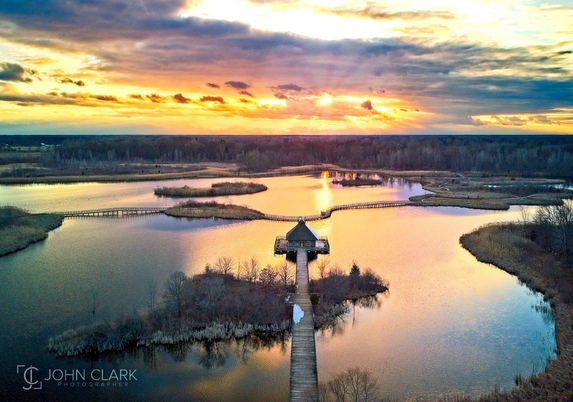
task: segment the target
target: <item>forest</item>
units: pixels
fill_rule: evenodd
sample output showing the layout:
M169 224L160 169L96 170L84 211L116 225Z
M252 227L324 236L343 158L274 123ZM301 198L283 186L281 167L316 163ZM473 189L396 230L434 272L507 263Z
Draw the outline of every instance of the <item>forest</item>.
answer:
M335 164L345 168L366 169L471 171L492 174L518 174L522 176L535 176L570 177L573 170L573 137L562 135L503 136L499 135L479 136L462 135L410 136L387 135L371 136L227 136L87 136L0 136L0 164L23 162L37 162L46 167L65 167L80 168L122 163L150 163L159 164L217 162L236 163L243 172L260 172L284 166L297 166L324 163ZM34 157L23 155L18 157L9 155L21 146L40 147L41 142L45 144L42 152L38 152ZM23 172L13 171L4 173L18 175Z

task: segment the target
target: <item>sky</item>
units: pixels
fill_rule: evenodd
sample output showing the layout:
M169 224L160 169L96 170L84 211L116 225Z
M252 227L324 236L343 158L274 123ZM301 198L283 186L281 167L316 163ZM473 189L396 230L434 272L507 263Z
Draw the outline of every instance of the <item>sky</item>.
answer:
M0 134L451 134L573 134L573 2L561 0L431 0L348 1L344 0L1 0L0 5Z

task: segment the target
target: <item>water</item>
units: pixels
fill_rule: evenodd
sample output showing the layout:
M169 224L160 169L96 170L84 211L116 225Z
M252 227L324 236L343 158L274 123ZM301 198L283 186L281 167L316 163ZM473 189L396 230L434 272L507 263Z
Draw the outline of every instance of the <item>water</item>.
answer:
M184 348L145 350L119 358L95 362L54 358L44 350L48 338L70 328L90 323L95 300L97 320L109 320L121 313L130 314L146 306L149 283L156 283L159 288L171 272L181 270L192 276L221 256L232 256L235 260L255 257L263 264L276 264L284 258L272 255L275 235L283 235L293 226L293 222L190 220L155 215L128 219L68 219L44 241L15 254L0 258L0 366L2 371L0 395L9 400L43 399L48 400L142 400L263 401L288 399L290 341L270 345L237 343L210 345L208 354L201 345ZM488 222L518 219L519 211L490 212L451 208L404 207L383 209L336 211L330 219L308 224L321 236L329 236L332 255L323 258L348 270L354 260L362 268L369 267L390 282L390 292L378 297L378 303L369 308L356 306L339 326L316 334L319 381L353 366L368 368L377 376L383 396L403 399L447 395L478 395L497 386L508 389L517 373L526 376L543 369L548 358L554 357L555 344L553 322L540 295L519 284L515 278L496 268L478 262L457 243L460 235ZM320 177L300 176L256 179L270 187L266 193L222 198L226 202L246 205L267 213L298 215L314 214L332 205L379 200L401 200L423 191L420 186L396 181L380 187L346 188L330 185L327 175ZM18 205L36 212L126 206L168 206L177 201L153 196L155 186L206 186L223 179L202 179L165 182L14 186L0 186L0 204ZM16 371L18 365L37 367L42 375L48 370L137 369L136 380L123 387L75 387L44 381L43 390L22 390L26 383ZM314 262L309 269L316 275Z

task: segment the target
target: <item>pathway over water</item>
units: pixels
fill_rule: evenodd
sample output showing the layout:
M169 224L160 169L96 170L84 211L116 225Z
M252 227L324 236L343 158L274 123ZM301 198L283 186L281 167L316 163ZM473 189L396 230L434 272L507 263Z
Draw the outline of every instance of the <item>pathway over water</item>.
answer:
M290 381L289 401L318 401L318 384L315 341L315 337L313 313L309 290L308 257L305 248L299 248L297 251L296 276L296 292L294 296L293 326L291 348Z
M268 214L263 214L262 219L277 221L298 221L302 219L306 222L326 219L330 217L333 212L339 210L396 207L409 205L413 204L409 201L376 201L374 202L369 202L348 204L332 206L316 215L300 216L291 216ZM50 212L56 214L66 217L105 217L114 216L118 217L149 214L164 213L167 208L151 207L117 207L113 208L96 209L79 211L72 211Z

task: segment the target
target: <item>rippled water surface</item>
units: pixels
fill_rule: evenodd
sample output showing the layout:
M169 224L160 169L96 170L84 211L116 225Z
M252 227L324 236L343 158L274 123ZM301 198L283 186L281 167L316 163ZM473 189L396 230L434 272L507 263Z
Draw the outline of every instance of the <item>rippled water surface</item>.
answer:
M69 328L90 323L94 299L98 320L109 320L121 313L130 314L145 306L149 282L161 285L171 272L180 270L193 275L221 256L232 256L235 260L255 257L263 264L277 264L283 257L273 256L273 238L286 233L294 224L263 221L187 220L157 215L127 219L68 219L43 242L0 259L0 357L2 393L16 400L29 399L31 391L47 400L158 400L263 401L288 399L290 343L247 344L243 342L139 351L125 357L95 362L78 359L56 359L45 352L46 339ZM348 270L354 260L362 268L369 267L390 282L390 291L370 307L355 306L338 327L317 333L318 379L325 382L332 374L357 366L368 368L377 376L383 396L403 399L461 394L478 395L495 387L510 388L515 374L527 375L542 370L547 359L553 357L555 345L552 319L538 307L546 306L539 295L519 284L515 278L491 266L478 262L457 243L461 235L487 222L517 219L517 211L491 212L452 208L403 207L382 209L338 211L328 220L308 223L319 235L330 237L331 255L323 258ZM267 213L294 215L313 214L332 205L379 200L401 200L423 191L419 186L397 181L374 187L346 188L331 185L327 177L300 176L257 179L269 187L267 192L252 195L223 197L223 201L246 205ZM58 185L0 186L0 204L18 205L35 212L88 209L121 206L168 206L176 201L152 195L156 185L205 187L222 178L163 182ZM46 381L42 390L25 391L22 374L16 372L18 364L44 369L137 369L137 381L130 381L127 387L73 387ZM315 262L309 268L314 274Z

